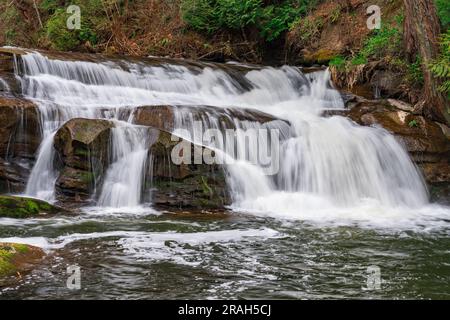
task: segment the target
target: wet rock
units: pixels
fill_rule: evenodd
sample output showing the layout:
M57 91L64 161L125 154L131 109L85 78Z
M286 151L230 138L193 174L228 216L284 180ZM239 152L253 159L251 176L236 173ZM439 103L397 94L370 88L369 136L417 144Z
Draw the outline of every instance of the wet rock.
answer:
M32 165L35 159L35 155L41 141L41 133L39 121L39 112L37 106L31 102L24 99L0 96L0 192L7 193L11 192L18 193L24 190Z
M349 117L356 122L366 126L379 125L391 132L402 141L416 162L438 162L443 159L447 159L450 148L450 142L438 124L423 117L395 108L386 101L382 100L380 101L370 101L362 103L352 109L349 113Z
M61 169L56 182L56 190L57 198L61 201L84 201L90 198L93 191L101 181L108 165L109 150L110 130L114 125L112 121L76 118L68 121L57 132L54 139L54 146L57 153L57 157L61 163Z
M44 201L32 198L14 196L0 195L0 217L17 218L24 218L37 217L61 213L67 213L67 210L52 205Z
M9 243L0 243L0 287L2 286L11 285L16 280L21 277L21 274L31 271L42 259L45 255L43 250L37 247L25 244Z
M175 164L171 159L172 149L180 143L188 143L183 140L173 141L171 133L150 126L148 130L149 138L148 164L146 172L144 192L144 201L149 201L154 205L163 207L184 208L206 208L219 209L230 203L226 188L225 173L220 165L196 164ZM111 164L109 158L111 128L115 126L114 122L106 120L82 119L71 119L57 131L54 141L54 144L61 166L56 183L56 192L58 201L66 206L93 204L95 199L94 191L102 189L104 175ZM205 149L189 143L193 156L195 148ZM151 116L147 123L155 123L155 117Z
M236 128L235 120L255 122L262 124L268 123L272 121L281 121L271 115L255 110L250 109L228 108L221 108L209 106L144 106L136 108L133 119L135 124L154 127L162 130L171 132L173 131L177 121L201 121L208 123L214 118L221 129L232 129Z
M195 164L192 158L192 164L186 164L182 163L178 165L174 164L171 160L171 154L174 147L179 143L183 143L183 140L178 141L171 141L171 134L163 131L158 131L154 133L157 137L150 149L152 164L150 167L149 178L148 180L152 189L151 194L151 200L153 204L157 206L177 208L189 208L220 209L231 203L229 195L226 189L226 184L225 173L222 167L216 164ZM195 152L203 152L205 148L188 143L191 149L191 154L193 158Z
M7 161L3 159L0 159L0 193L20 193L25 189L27 180L30 172L30 163L26 162L21 162L23 163L12 161Z
M1 124L0 131L0 158L20 157L27 158L34 158L36 150L38 149L41 139L40 123L39 118L39 112L37 106L33 103L24 99L5 97L0 97L0 120Z
M380 96L385 97L389 97L398 96L401 92L399 88L403 81L402 76L397 73L390 70L376 70L373 74L370 80L370 83L374 91Z

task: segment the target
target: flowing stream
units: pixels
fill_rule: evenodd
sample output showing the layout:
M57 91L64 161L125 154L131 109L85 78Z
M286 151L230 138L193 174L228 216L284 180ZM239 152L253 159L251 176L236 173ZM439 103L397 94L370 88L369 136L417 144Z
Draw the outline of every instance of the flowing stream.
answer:
M171 298L217 298L424 297L450 297L448 273L443 270L443 261L448 261L450 208L429 203L427 189L420 173L401 144L384 129L377 127L362 127L341 116L323 117L323 111L345 109L339 91L333 89L328 70L306 73L296 67L256 67L231 64L219 65L184 61L118 60L79 61L50 59L36 52L21 56L16 67L24 96L36 102L40 110L43 139L26 188L26 195L54 201L57 169L54 165L53 137L58 128L71 118L105 118L115 122L111 137L111 162L100 190L95 190L96 207L80 209L80 216L20 221L0 218L0 240L37 244L51 253L48 263L54 267L43 266L27 276L19 286L0 291L0 296L28 298L44 297ZM179 215L158 211L146 202L144 172L151 163L148 156L148 129L133 124L133 112L138 106L175 105L174 129L182 136L217 149L233 161L226 164L227 186L233 201L227 212L218 216L189 212ZM279 147L277 170L268 175L261 164L252 162L242 155L246 152L255 155L259 150L246 147L245 137L238 134L224 143L211 143L194 139L197 120L206 129L277 130ZM77 293L64 289L64 267L71 264L78 264L85 270L82 290ZM385 284L383 291L363 291L366 268L372 265L381 267ZM246 113L253 110L266 113L279 120L262 123L240 117L236 112ZM191 109L202 110L203 106L210 106L194 116ZM228 152L241 149L241 156Z

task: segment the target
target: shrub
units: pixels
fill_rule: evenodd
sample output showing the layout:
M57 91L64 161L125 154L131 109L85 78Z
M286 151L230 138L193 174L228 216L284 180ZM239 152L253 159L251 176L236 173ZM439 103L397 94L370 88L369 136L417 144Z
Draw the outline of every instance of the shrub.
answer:
M442 35L440 43L441 47L441 53L439 57L430 65L430 69L435 76L442 79L443 83L440 88L440 90L450 96L450 30L446 30L448 31Z
M337 56L330 60L329 65L329 66L333 66L337 68L337 69L341 69L344 68L347 62L345 58L341 56Z
M46 21L46 34L51 43L51 44L54 49L61 50L65 51L74 49L76 47L80 44L80 40L78 37L78 30L69 30L66 25L66 21L69 16L64 9L59 9Z
M183 19L195 30L204 31L211 33L223 28L227 29L238 30L250 24L255 23L260 13L262 0L183 0L181 7Z
M291 0L279 1L275 4L271 4L267 5L268 1L256 0L183 0L181 7L183 20L193 29L211 34L220 30L241 30L251 26L256 28L264 39L268 41L272 41L276 39L284 32L288 30L293 22L301 15L305 14L310 7L318 1L314 0Z
M447 0L435 0L436 5L439 18L444 29L445 30L449 28L450 26L450 2Z
M66 23L71 14L66 12L66 7L61 7L58 0L45 0L40 4L40 8L47 11L50 15L45 25L46 36L50 42L52 48L65 51L74 49L82 43L88 41L94 46L98 41L98 37L94 30L98 29L98 26L101 25L104 18L103 13L103 9L101 0L75 0L70 2L73 4L79 5L81 10L81 30L68 30Z

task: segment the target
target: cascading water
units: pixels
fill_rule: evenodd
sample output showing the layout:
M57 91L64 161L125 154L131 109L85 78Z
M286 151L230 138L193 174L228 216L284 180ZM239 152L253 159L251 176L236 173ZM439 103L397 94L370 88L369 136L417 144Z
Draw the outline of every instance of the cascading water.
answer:
M143 127L131 126L125 123L116 122L116 127L112 129L112 135L111 139L112 143L112 164L108 170L98 202L99 206L114 207L131 207L138 206L140 202L145 174L145 167L148 154L147 139L147 128Z
M23 55L19 71L24 95L37 103L41 111L44 139L26 190L28 194L50 199L56 174L52 166L52 135L64 122L73 117L104 118L132 121L132 117L124 119L118 111L144 105L205 105L217 107L217 111L232 106L241 110L255 109L288 121L290 128L282 121L266 124L281 130L280 171L272 176L265 175L261 167L239 158L231 165L227 165L229 188L236 208L251 211L290 211L298 212L309 209L347 207L359 206L363 203L374 202L387 207L419 207L427 204L427 192L421 177L402 146L387 132L380 128L361 127L342 117L322 118L321 113L327 109L343 109L344 105L338 92L331 87L328 70L304 75L299 68L291 67L251 69L238 75L212 65L193 65L115 61L65 61L49 59L38 53ZM142 129L129 125L119 125L113 131L112 140L113 162L109 169L98 202L101 206L134 206L139 204L143 172L147 151ZM205 128L225 129L218 115L210 112L200 118ZM192 130L192 120L183 109L176 109L176 127ZM255 122L238 121L231 112L228 117L234 128L265 128ZM237 148L243 147L241 139L236 139Z

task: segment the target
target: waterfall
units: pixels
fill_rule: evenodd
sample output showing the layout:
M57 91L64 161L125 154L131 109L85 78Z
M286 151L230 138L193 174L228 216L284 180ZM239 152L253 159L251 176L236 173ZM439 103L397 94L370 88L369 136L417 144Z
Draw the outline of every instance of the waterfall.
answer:
M116 127L112 129L111 139L112 159L110 167L108 169L101 194L98 201L99 206L112 207L133 207L138 206L141 202L142 187L144 182L146 161L148 152L147 141L147 131L145 127L130 126L129 124L117 122Z
M332 87L328 70L305 74L299 68L287 66L279 68L245 68L233 69L233 65L220 66L147 59L139 62L122 60L68 61L48 58L39 53L30 53L21 57L19 72L23 94L37 103L41 112L44 139L38 153L36 162L27 186L28 194L52 199L51 186L56 175L51 165L53 156L51 141L54 133L64 122L73 117L104 118L131 121L120 114L120 110L131 110L139 106L164 105L175 106L175 127L193 133L193 121L199 120L205 129L277 129L280 133L280 170L268 176L258 164L248 162L245 158L228 155L235 161L226 165L228 187L233 198L233 207L240 210L257 211L300 211L321 208L356 207L366 203L375 203L380 206L416 208L427 204L428 195L422 177L404 149L391 134L382 128L358 126L346 118L338 116L327 118L320 117L324 110L345 108L339 92ZM112 130L112 163L108 170L98 204L104 206L135 206L140 203L147 150L144 128L122 123ZM229 107L242 111L255 110L269 114L280 120L261 124L256 121L239 120ZM213 106L208 111L192 114L180 106ZM244 147L245 140L238 137L233 141L237 149ZM226 153L226 145L212 145L218 149Z

